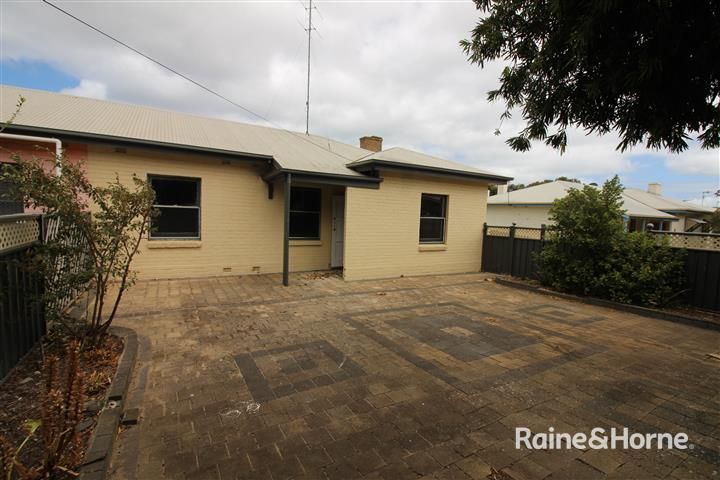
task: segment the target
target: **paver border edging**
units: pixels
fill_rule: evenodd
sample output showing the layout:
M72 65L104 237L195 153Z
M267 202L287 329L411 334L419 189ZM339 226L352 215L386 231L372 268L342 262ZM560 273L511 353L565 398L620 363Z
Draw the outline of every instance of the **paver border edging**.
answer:
M500 277L496 277L495 282L501 285L524 290L577 302L614 309L647 317L679 323L709 330L720 331L720 324L718 323L694 317L680 314L667 312L655 309L626 304L590 297L582 297L550 290L542 287L530 285Z
M110 462L114 442L124 410L124 403L129 387L138 352L138 341L136 331L123 327L112 327L110 332L124 339L124 348L113 380L107 391L104 405L99 415L81 466L79 478L83 480L103 480L106 476Z

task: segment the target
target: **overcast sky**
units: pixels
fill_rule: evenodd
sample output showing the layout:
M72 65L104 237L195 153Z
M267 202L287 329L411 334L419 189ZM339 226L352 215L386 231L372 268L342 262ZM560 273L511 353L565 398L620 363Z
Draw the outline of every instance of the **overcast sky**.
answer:
M645 188L648 182L661 181L665 193L676 198L700 201L704 192L720 189L720 152L693 148L680 155L638 148L622 154L615 150L616 136L587 136L581 131L570 132L568 151L562 156L538 143L530 153L513 153L503 141L523 127L519 116L499 125L503 105L488 103L485 93L496 86L501 65L488 65L484 70L469 64L458 45L479 19L472 2L339 2L317 1L312 54L311 106L311 132L354 144L361 135L382 135L385 147L404 146L515 177L521 183L564 175L600 183L617 172L627 186ZM307 39L304 29L307 1L294 0L285 2L164 2L57 2L64 8L109 33L216 90L284 128L304 131ZM220 100L90 30L39 1L10 2L0 1L0 82L255 123L264 122ZM500 126L501 136L493 135Z

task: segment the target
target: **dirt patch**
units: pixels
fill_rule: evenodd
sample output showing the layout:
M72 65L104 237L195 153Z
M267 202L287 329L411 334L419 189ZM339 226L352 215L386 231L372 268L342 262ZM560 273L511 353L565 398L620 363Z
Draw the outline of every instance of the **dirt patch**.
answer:
M322 280L330 278L342 278L342 272L339 268L335 270L330 270L316 271L304 273L300 275L299 281L305 281L305 282L313 280Z
M60 359L66 350L66 339L58 339L38 344L11 373L9 377L0 385L0 435L9 440L12 445L19 446L28 435L24 426L27 421L41 418L41 408L43 396L43 359L54 354ZM86 407L83 413L83 418L78 426L86 446L94 427L108 387L110 386L123 350L123 341L118 337L110 335L102 342L102 348L80 352L80 369ZM36 433L23 448L19 456L21 462L26 465L35 465L37 460L42 457L42 449Z
M487 477L488 480L516 480L511 476L505 472L496 470L493 468L491 468L491 472Z

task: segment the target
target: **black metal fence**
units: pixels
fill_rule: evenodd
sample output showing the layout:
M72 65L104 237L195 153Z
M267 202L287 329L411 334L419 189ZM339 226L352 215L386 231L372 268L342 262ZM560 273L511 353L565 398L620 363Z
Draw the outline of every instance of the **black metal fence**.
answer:
M62 277L79 273L87 255L83 238L75 227L63 228L57 218L30 214L0 215L0 380L4 377L47 331L47 317L53 312L60 313L67 309L86 288L85 286L66 285ZM49 241L56 241L71 247L66 254L55 256L51 275L43 277L31 268L31 257L36 246ZM53 292L53 300L48 302L43 299L43 292Z
M543 246L547 236L546 228L532 228L512 226L492 226L484 225L482 271L539 280L539 270L536 259ZM689 235L671 232L652 232L668 236L671 248L686 248L685 267L689 291L685 297L686 303L694 307L720 312L720 239L711 236Z
M44 309L41 299L43 284L42 278L28 267L32 247L40 242L43 230L42 217L37 215L21 215L0 216L0 379L4 378L15 365L35 344L45 334L46 328Z

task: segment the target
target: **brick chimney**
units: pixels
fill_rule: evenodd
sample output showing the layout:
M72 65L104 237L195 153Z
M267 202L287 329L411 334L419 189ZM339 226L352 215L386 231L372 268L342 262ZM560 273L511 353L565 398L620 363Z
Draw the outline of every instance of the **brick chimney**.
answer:
M382 146L383 138L378 136L364 136L360 138L360 148L361 148L375 152L379 152L382 150Z
M649 183L648 186L647 191L652 194L660 196L662 193L662 187L660 183Z

